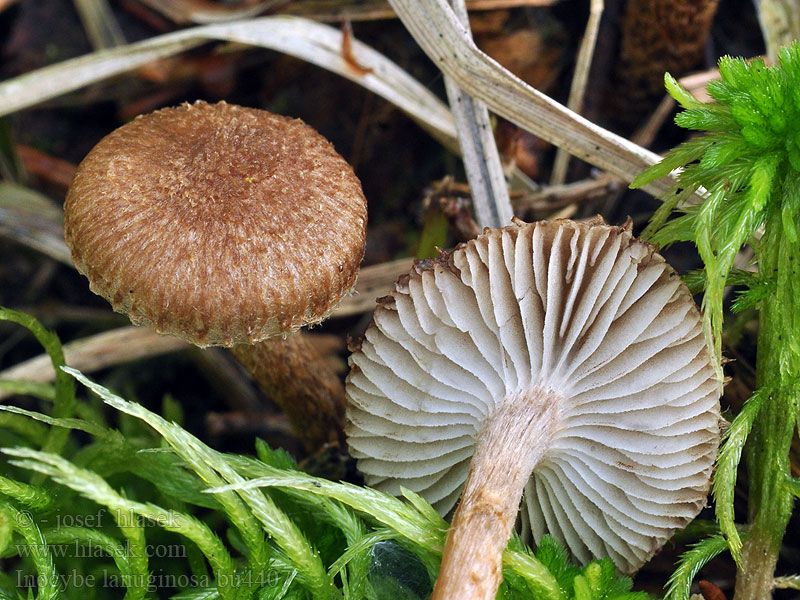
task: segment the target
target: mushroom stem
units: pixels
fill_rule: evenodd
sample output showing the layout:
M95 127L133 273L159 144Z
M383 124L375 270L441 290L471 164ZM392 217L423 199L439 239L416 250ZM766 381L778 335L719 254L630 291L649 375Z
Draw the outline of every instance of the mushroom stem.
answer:
M314 452L326 444L334 444L344 447L343 430L345 407L344 386L337 374L301 331L282 338L270 338L252 345L234 345L231 350L235 357L253 377L261 389L278 404L287 416L294 431L308 452Z
M446 541L441 568L431 600L461 600L494 599L502 579L502 554L509 540L524 488L534 468L546 451L556 429L559 397L551 391L536 388L506 400L489 421L479 437L468 477Z

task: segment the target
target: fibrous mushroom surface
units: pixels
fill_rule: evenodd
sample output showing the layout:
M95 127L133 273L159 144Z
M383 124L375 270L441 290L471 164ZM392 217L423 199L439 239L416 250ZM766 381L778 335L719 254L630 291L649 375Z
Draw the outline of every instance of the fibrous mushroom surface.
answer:
M247 343L286 333L323 320L354 282L363 253L367 207L357 177L329 142L301 121L235 105L198 103L160 110L138 118L109 134L91 151L80 166L65 203L65 236L78 269L87 276L94 291L109 300L117 311L126 312L134 323L150 325L162 333L177 335L201 346Z
M419 263L409 275L400 278L392 295L381 299L359 350L352 357L348 382L348 442L369 485L397 494L402 486L422 494L444 515L455 506L471 468L476 479L498 466L470 463L477 446L483 464L504 460L529 461L532 472L523 473L524 505L535 541L548 532L565 543L580 561L609 556L625 573L638 569L677 530L693 519L705 504L719 440L719 384L702 331L701 316L685 285L653 247L635 239L627 228L563 221L523 223L491 231L439 258ZM534 447L487 450L488 438L522 440ZM507 433L522 420L528 419L538 433Z

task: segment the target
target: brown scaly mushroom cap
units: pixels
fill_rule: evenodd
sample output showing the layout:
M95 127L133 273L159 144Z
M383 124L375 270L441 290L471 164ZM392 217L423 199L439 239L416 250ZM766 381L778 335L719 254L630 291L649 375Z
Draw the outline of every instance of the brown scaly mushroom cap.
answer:
M366 202L357 176L329 142L303 122L259 110L222 103L195 102L141 116L108 135L90 152L80 165L65 202L65 237L78 270L89 279L92 291L106 298L116 311L127 313L134 323L148 325L162 333L180 336L199 346L252 343L322 321L354 283L363 252L366 222Z
M686 286L653 247L634 238L628 228L606 226L599 220L587 225L566 221L523 223L487 232L452 252L418 264L379 305L359 351L353 354L347 384L349 445L368 484L397 495L402 486L420 494L446 515L465 491L451 528L445 560L466 504L475 509L480 526L462 541L476 550L459 556L455 569L483 560L491 551L480 545L493 534L494 502L508 504L494 567L461 572L452 584L479 585L492 578L499 584L499 556L508 539L522 493L534 540L548 532L563 542L580 561L609 556L623 572L635 572L677 530L693 519L705 504L719 441L719 385L702 332L701 316ZM433 597L494 597L496 586L482 594L461 590Z

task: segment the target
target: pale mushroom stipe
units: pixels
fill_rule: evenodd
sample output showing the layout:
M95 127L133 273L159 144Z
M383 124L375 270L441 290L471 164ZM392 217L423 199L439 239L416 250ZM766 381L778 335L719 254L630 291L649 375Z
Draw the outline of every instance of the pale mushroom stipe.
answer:
M304 362L313 361L314 349L300 338L281 340L301 327L321 322L353 286L363 254L366 225L366 202L357 176L329 142L302 121L232 104L195 102L138 117L102 139L81 163L65 200L65 237L78 270L89 279L91 289L137 323L201 346L228 345L286 412L308 448L333 440L343 417L343 390L334 372L315 367L312 372L299 372ZM293 398L298 393L322 394L316 398ZM305 354L293 361L297 351Z
M490 231L438 258L418 263L379 304L359 350L352 355L347 385L348 442L368 485L398 495L402 486L421 494L444 516L456 506L433 599L493 599L502 580L502 553L508 541L522 500L535 542L548 532L563 542L580 562L608 556L626 574L637 570L678 530L692 520L705 505L720 437L719 383L702 330L701 315L685 285L653 247L634 238L629 227L611 227L597 219L587 225L568 221L522 223Z

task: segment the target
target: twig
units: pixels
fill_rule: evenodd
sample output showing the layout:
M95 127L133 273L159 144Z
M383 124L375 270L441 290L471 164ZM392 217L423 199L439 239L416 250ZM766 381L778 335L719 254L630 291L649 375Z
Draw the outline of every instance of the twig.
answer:
M707 84L711 81L720 79L719 69L713 68L701 72L695 73L679 78L679 83L696 98L703 102L710 102L711 98L706 89Z
M649 147L652 143L664 122L674 110L676 104L670 95L666 95L644 123L631 137L631 141L643 147ZM714 79L719 79L719 72L717 68L707 71L686 76L679 79L680 84L699 100L704 101L711 101L705 87L708 82ZM607 197L602 209L602 214L609 214L615 210L617 204L624 193L626 188L620 186Z

